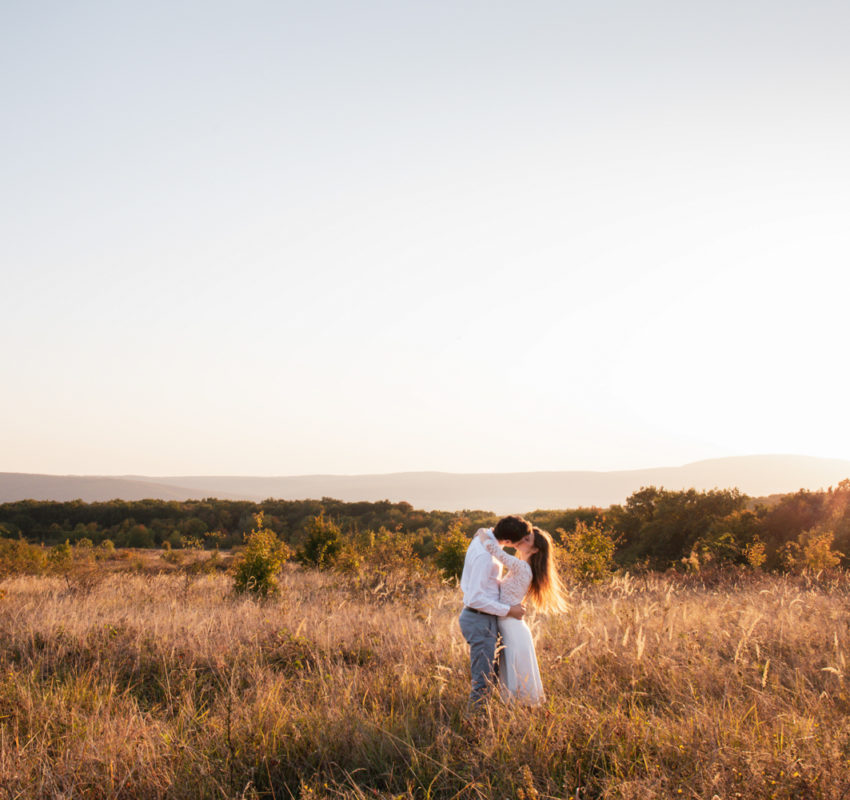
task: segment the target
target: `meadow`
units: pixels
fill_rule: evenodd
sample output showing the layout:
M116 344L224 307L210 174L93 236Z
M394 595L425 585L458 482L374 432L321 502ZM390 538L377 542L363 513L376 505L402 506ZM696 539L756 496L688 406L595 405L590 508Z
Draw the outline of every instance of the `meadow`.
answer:
M378 581L285 565L278 595L265 601L233 593L230 574L157 573L137 563L134 570L97 569L82 576L18 575L0 581L0 796L4 798L575 798L850 798L850 707L846 685L850 583L847 574L775 576L737 570L713 577L667 574L617 575L594 585L571 587L566 614L532 620L548 698L541 709L514 708L495 700L482 718L467 717L468 653L457 624L461 593L454 584L431 576L389 575Z

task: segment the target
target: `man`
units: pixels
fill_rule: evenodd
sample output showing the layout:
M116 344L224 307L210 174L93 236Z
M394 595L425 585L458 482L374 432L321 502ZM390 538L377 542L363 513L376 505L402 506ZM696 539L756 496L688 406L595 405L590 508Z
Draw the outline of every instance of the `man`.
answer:
M498 633L498 618L508 616L521 620L525 612L522 605L509 606L499 601L499 590L500 564L490 555L476 536L472 540L467 550L461 580L464 602L464 607L460 616L460 628L470 648L471 680L470 708L479 707L487 697L494 682ZM534 535L531 524L520 516L509 516L500 520L492 531L499 544L514 546L525 538L532 543Z

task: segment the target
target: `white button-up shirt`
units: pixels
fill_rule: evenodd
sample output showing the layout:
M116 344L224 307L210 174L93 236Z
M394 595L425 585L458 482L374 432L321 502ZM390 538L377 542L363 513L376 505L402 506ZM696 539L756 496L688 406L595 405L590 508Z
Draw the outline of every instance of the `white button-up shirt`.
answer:
M464 605L477 610L500 617L506 617L511 607L499 601L499 580L502 566L484 547L478 539L476 534L467 550L460 583L463 594ZM485 529L494 540L492 529Z

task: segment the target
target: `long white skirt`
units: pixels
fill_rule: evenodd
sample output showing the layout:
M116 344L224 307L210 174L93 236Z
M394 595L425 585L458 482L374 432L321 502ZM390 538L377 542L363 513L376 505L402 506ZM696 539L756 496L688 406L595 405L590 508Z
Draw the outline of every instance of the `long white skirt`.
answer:
M535 705L543 702L545 698L532 635L530 630L524 621L509 617L499 618L498 624L503 646L499 661L499 682L501 695L506 702L518 702L530 705Z

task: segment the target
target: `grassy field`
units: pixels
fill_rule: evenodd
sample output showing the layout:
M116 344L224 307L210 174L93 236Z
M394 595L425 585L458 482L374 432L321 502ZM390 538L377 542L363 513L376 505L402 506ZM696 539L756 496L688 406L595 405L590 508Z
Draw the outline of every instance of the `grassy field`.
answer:
M0 582L0 798L374 798L792 798L850 798L850 724L846 660L850 644L850 581L846 575L822 579L738 575L709 585L676 576L618 577L598 586L572 589L567 614L533 621L548 700L543 709L516 709L494 702L483 720L466 720L467 650L457 626L459 590L432 580L387 582L369 587L341 575L285 569L280 596L264 603L231 595L232 580L224 573L193 576L105 571L79 579L16 576Z

